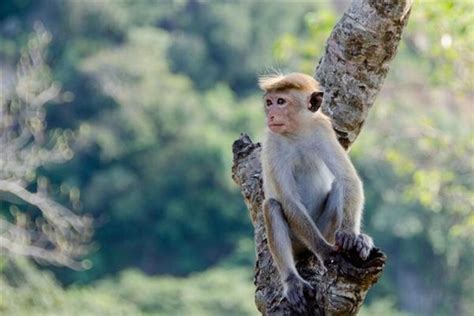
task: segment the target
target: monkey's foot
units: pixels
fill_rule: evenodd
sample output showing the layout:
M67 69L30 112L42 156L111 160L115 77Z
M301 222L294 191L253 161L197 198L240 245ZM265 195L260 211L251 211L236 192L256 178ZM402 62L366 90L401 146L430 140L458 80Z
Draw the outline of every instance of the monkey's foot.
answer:
M322 275L326 274L328 270L324 262L329 256L330 253L332 253L332 252L328 252L328 253L323 255L323 257L320 256L320 254L314 254L314 255L316 259L319 264L320 268L318 270L321 274Z
M305 312L307 308L307 303L305 297L305 291L310 296L315 296L315 292L312 286L306 281L299 276L292 273L285 281L285 289L284 293L286 298L292 307L296 312L301 314Z
M340 249L344 251L349 251L355 249L358 253L361 259L366 260L370 253L370 252L374 246L372 238L365 234L357 234L350 232L342 231L338 231L335 238L336 246Z

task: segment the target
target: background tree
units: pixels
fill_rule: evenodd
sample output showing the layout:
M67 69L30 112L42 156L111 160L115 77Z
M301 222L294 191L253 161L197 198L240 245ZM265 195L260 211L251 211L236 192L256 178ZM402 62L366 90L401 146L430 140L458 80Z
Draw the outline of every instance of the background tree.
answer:
M0 102L0 199L10 202L9 212L0 212L0 247L2 254L10 256L29 256L36 260L65 266L75 269L85 268L84 263L74 260L86 253L86 244L92 233L91 220L74 212L53 200L48 193L48 178L38 176L37 170L47 164L63 162L70 159L73 154L69 146L71 132L55 130L48 133L45 118L45 104L62 96L67 98L67 94L61 94L59 83L52 82L50 70L43 59L51 37L49 33L38 22L35 32L28 41L28 46L23 52L15 73L4 73L3 87ZM79 208L79 193L77 188L66 189L74 208ZM20 208L35 208L31 216L21 211ZM31 191L36 187L36 192ZM4 79L9 77L10 81Z

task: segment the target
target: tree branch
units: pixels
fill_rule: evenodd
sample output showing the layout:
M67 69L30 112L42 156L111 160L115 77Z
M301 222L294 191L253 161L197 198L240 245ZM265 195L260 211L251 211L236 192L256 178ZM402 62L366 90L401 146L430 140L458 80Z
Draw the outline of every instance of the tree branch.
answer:
M0 180L0 193L2 196L6 194L34 206L40 210L46 221L41 223L37 229L28 228L29 224L14 225L5 220L0 216L0 250L3 255L10 256L18 255L23 256L28 256L38 260L68 267L77 270L85 268L84 264L73 258L82 255L86 252L87 247L85 242L89 239L92 232L92 222L91 218L77 215L70 210L40 193L31 193L19 184L12 181Z
M82 269L88 266L76 260L86 253L93 229L91 217L77 214L48 197L46 188L47 182L36 176L38 168L52 162L62 162L71 158L72 152L69 146L70 136L55 129L50 138L46 131L45 112L46 104L57 97L61 90L59 84L53 82L50 70L44 59L45 52L52 37L40 23L36 23L34 33L28 42L27 48L21 55L13 85L0 96L0 200L6 200L11 203L28 204L35 207L40 212L31 214L20 212L18 207L10 207L11 212L0 212L0 251L3 256L29 256L39 261L62 265L75 269ZM31 192L26 188L36 179L37 193ZM74 194L74 201L77 205L78 195Z
M325 100L322 110L332 119L333 125L342 146L347 149L355 140L381 87L389 68L388 64L394 56L411 8L412 0L354 0L334 29L327 42L326 52L320 62L315 75L325 89ZM297 268L301 275L313 285L317 292L316 298L307 298L309 302L307 315L356 315L365 298L367 291L381 276L386 258L379 249L374 249L366 261L361 261L357 254L334 253L325 263L328 269L328 273L322 274L313 255L297 259ZM264 196L262 185L260 157L261 147L259 143L253 143L247 135L242 135L233 145L234 163L232 170L232 178L240 187L253 222L257 257L254 280L256 287L255 299L258 310L264 315L288 315L292 314L289 304L282 296L282 288L279 276L268 248L261 206Z
M80 234L85 234L91 221L79 216L60 204L39 193L31 193L20 185L12 181L0 180L0 193L3 192L8 193L40 209L45 217L46 218L53 223L65 234L66 234L71 230L78 232Z
M360 132L369 110L382 86L389 69L389 63L395 55L404 28L407 23L413 0L354 0L349 8L334 28L326 44L326 51L316 70L315 77L325 89L325 97L322 107L324 112L331 118L340 142L346 150L353 143Z

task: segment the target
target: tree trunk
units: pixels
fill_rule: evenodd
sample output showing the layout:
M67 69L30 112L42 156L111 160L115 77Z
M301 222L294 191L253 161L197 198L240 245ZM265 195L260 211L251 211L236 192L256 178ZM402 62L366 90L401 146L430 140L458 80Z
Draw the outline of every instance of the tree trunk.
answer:
M394 56L412 5L412 0L354 0L335 27L326 44L326 51L317 68L315 76L324 88L325 94L323 110L331 119L341 145L348 149L359 133L377 93L379 92L389 68L389 63ZM297 268L301 275L313 285L317 293L315 298L307 298L309 302L308 315L356 315L365 298L367 291L380 278L387 257L378 249L374 249L366 261L361 261L355 253L338 253L330 256L326 263L328 273L322 274L313 256L309 256L297 259ZM291 309L287 301L282 298L282 288L279 276L268 248L261 207L264 196L262 185L260 157L261 147L259 143L253 143L247 135L243 135L233 143L234 163L232 170L233 179L240 187L251 216L254 227L257 258L255 270L255 282L256 288L255 299L258 310L264 315L292 315Z

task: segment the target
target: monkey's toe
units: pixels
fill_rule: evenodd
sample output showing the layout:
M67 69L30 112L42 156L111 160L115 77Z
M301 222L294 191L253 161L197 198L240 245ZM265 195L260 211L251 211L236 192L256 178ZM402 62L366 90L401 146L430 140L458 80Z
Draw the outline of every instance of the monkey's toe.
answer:
M366 260L368 257L372 249L372 247L370 245L364 244L358 252L359 252L359 257L360 255L361 259Z
M345 249L348 250L352 249L354 244L356 240L356 237L348 234L345 239L344 246Z
M335 240L336 248L337 246L340 250L342 248L344 239L344 233L340 231L339 231L337 233L336 231Z
M363 258L364 262L368 257L370 252L370 249L364 248L359 254L362 260Z
M362 240L358 240L356 241L356 245L355 247L358 252L361 252L364 247L364 244Z

